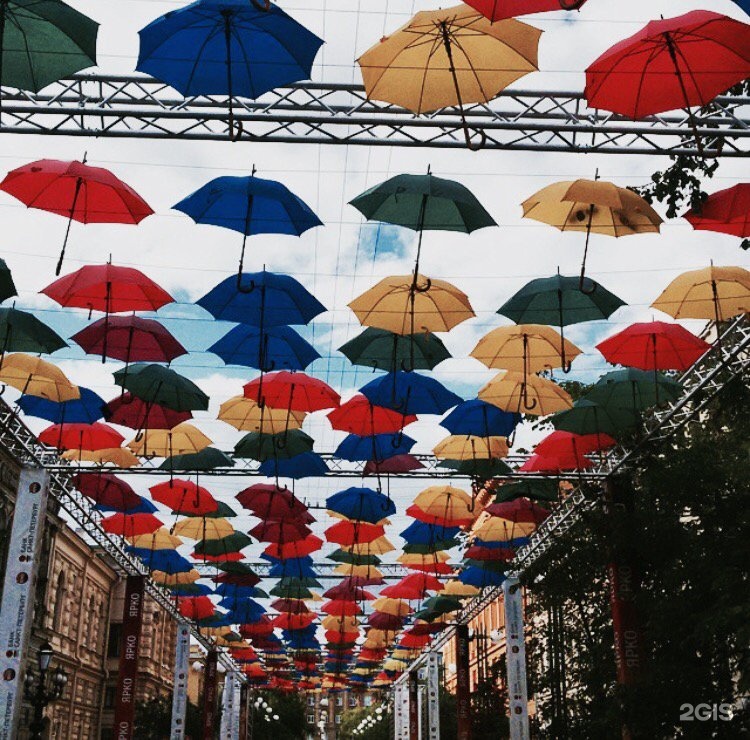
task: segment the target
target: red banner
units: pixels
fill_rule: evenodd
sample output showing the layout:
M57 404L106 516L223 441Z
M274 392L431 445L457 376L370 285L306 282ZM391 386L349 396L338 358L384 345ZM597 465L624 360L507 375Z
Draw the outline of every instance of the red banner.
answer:
M239 740L248 740L248 704L250 700L250 696L247 684L244 682L241 686L240 699L239 732Z
M213 740L215 732L217 701L218 655L217 650L210 650L207 654L205 662L203 689L203 703L202 726L203 730L202 734L203 740Z
M114 740L132 740L134 733L135 700L140 640L142 624L145 577L129 575L127 579L124 605L117 689L114 718Z
M472 734L471 703L470 676L469 629L467 625L457 625L455 636L456 641L457 717L457 734L458 740L471 740Z
M608 567L610 590L610 599L614 632L615 654L618 684L628 685L636 682L642 669L643 653L642 638L634 598L634 578L632 568L624 564L612 563Z
M418 695L419 691L418 680L418 671L410 671L408 679L409 713L409 736L410 740L420 740L419 735L419 700Z

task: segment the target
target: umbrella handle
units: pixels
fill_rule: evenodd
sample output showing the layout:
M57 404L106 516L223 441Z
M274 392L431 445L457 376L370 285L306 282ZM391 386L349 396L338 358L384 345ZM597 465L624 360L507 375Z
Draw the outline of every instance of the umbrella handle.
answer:
M7 388L7 386L5 383L1 383L3 384L0 384L0 396L2 396L5 392Z
M739 245L742 250L746 251L750 250L750 238L746 238Z
M246 287L242 285L242 266L240 266L240 271L237 276L237 282L236 287L238 292L245 294L251 294L256 288L255 281L251 279L250 286Z
M479 142L477 143L472 142L471 135L471 129L469 129L464 120L464 128L463 128L465 139L467 149L474 152L480 151L485 147L487 140L487 136L485 132L481 130L473 129L474 133L479 134Z
M426 282L424 286L419 286L415 280L413 284L412 289L415 293L425 293L429 291L432 286L432 282L431 278L427 278Z
M559 0L560 9L569 11L581 9L586 0Z
M589 289L585 287L585 267L582 267L582 269L579 280L579 291L585 295L593 295L596 291L596 284L592 280L592 285Z

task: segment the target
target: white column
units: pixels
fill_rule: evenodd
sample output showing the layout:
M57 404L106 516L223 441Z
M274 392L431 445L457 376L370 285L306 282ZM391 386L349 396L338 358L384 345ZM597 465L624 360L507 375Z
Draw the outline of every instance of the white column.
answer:
M219 736L221 740L232 740L233 727L234 723L234 691L235 675L233 671L228 671L225 675L224 685L222 695L222 711Z
M184 740L187 704L187 695L189 668L190 636L190 628L185 622L178 622L176 634L173 698L172 709L171 732L170 736L171 740Z
M525 637L522 592L518 578L510 577L503 582L505 619L506 651L510 717L510 740L529 740L528 701L525 649Z
M242 683L238 674L234 674L233 689L232 712L231 740L239 740L240 736L241 702L242 702Z
M435 652L429 652L427 658L427 700L428 722L428 740L440 740L440 716L439 693L439 655Z

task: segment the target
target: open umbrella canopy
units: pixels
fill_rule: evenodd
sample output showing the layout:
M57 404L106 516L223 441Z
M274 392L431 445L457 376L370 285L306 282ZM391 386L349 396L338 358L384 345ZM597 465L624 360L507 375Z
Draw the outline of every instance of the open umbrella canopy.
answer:
M362 521L375 524L387 517L396 513L396 507L392 500L383 494L368 488L350 487L331 496L326 499L326 508L331 511L344 516L351 520Z
M0 383L9 385L19 390L22 394L41 398L58 403L74 400L80 398L80 392L77 386L73 385L58 367L37 357L33 357L22 353L17 353L0 357Z
M325 536L328 541L341 545L363 544L370 543L383 536L385 531L383 526L362 521L341 521L325 529Z
M44 419L56 424L69 423L93 424L104 416L105 402L94 392L87 388L79 387L80 397L69 401L57 402L43 398L30 395L22 395L17 402L20 409L24 414Z
M440 422L440 426L448 430L451 435L497 436L504 437L510 436L521 419L520 414L505 412L493 405L478 399L472 399L459 404Z
M443 589L443 585L441 581L434 576L424 573L414 573L406 576L397 583L382 589L381 594L393 598L401 598L410 600L419 599L425 595L427 591L439 591Z
M374 379L361 388L360 392L374 405L388 408L404 414L442 414L462 402L461 398L434 379L414 372L397 371Z
M242 549L252 544L252 539L243 533L234 531L233 533L217 539L203 539L196 543L194 550L197 555L201 555L220 556L238 552Z
M266 405L272 408L284 408L294 411L310 412L337 407L340 403L340 396L336 391L323 381L300 372L296 373L285 371L277 371L253 380L243 386L244 396L260 404Z
M301 479L311 477L319 477L325 475L330 471L321 456L313 452L305 452L286 459L273 458L263 461L259 467L260 474L272 478L284 478Z
M270 543L263 552L275 558L280 559L303 557L321 549L323 542L320 538L311 534L307 534L304 538L284 543Z
M52 353L69 345L55 332L29 312L10 307L0 307L0 352Z
M141 456L152 456L168 458L177 455L197 453L212 444L211 440L196 427L188 422L184 422L171 429L166 430L158 429L147 429L143 431L127 444L128 448L134 453Z
M293 411L281 408L276 409L260 405L255 401L242 395L233 397L221 404L218 418L240 431L255 432L269 434L278 434L287 430L298 429L302 426L306 413Z
M77 474L72 480L74 487L97 505L121 512L126 512L140 505L142 499L126 481L108 473L99 473L95 474Z
M172 532L176 535L195 540L218 540L233 534L235 531L232 525L224 518L210 518L202 516L192 516L176 523L172 528Z
M197 596L193 597L180 597L178 600L178 608L181 615L186 618L194 621L214 615L215 611L215 607L212 601L206 596Z
M335 457L350 461L384 460L393 455L408 453L417 441L403 434L382 434L367 436L361 436L349 434L338 446L334 453Z
M491 515L503 518L515 522L532 522L538 524L542 522L549 515L550 511L535 504L530 499L518 498L510 502L494 503L485 508L485 512Z
M507 475L513 471L508 464L501 459L495 458L489 459L459 460L443 460L439 461L438 466L442 468L449 468L459 475L468 476L478 480L485 481L492 478Z
M460 530L460 526L446 526L442 524L431 523L420 520L433 518L417 506L412 504L407 510L407 514L417 519L401 532L400 536L411 546L416 545L426 545L431 547L423 552L448 549L440 545L440 543L454 539Z
M17 290L10 270L4 259L0 258L0 302L17 295Z
M405 416L391 409L372 405L365 396L358 394L327 414L329 420L333 429L342 431L363 437L368 436L386 434L395 434L407 425L417 420L415 415Z
M235 466L235 461L225 453L213 447L206 447L197 452L178 454L165 458L158 469L167 470L204 471L214 470L218 468L231 468Z
M165 528L161 528L153 532L137 535L128 539L132 546L139 549L162 550L175 549L184 543L179 537L173 535Z
M692 208L683 216L696 230L706 230L741 237L750 237L750 183L740 183L730 188L713 193L700 205L700 209Z
M570 11L579 9L585 4L586 0L466 0L467 4L480 12L491 21L498 21L523 15L544 12L564 10Z
M571 408L572 400L569 394L562 388L550 380L534 375L524 375L510 371L502 371L477 393L480 399L492 404L505 411L541 416Z
M207 410L209 398L200 388L187 378L166 367L152 363L139 363L113 373L116 384L148 404L158 404L176 411Z
M60 455L61 459L79 463L87 462L102 466L110 464L118 468L130 468L139 465L139 460L128 448L119 447L90 451L73 449L62 452Z
M132 537L153 532L163 527L163 522L152 514L145 513L139 514L131 514L117 513L101 520L102 528L107 532L120 535L124 537Z
M629 368L610 372L601 377L593 387L585 394L584 398L607 408L614 407L642 411L664 402L677 400L682 387L678 381L660 373Z
M217 510L217 502L209 491L188 480L173 479L153 486L149 489L154 500L167 506L177 514L188 514L196 516L202 516Z
M288 519L281 521L272 521L262 522L250 530L249 534L262 542L267 542L279 544L285 544L303 539L311 533L310 529L304 524L300 522Z
M303 431L298 429L295 429L273 435L255 432L247 433L235 446L235 458L248 458L263 461L270 459L287 459L303 453L312 451L314 443L313 438Z
M534 448L535 452L544 457L572 457L579 458L584 455L602 450L615 445L615 440L605 434L591 434L583 435L560 430L555 430L542 439Z
M461 461L471 461L481 459L487 460L501 458L507 456L509 451L507 438L499 436L451 435L444 439L433 448L433 452L438 459L445 459Z
M549 420L556 429L585 435L592 434L605 434L615 438L621 437L625 433L635 428L639 420L639 416L634 410L602 405L586 399L578 399L571 409L554 414Z
M145 401L127 392L118 396L107 403L104 410L104 415L107 421L136 430L147 429L171 429L192 418L191 410L179 411L154 403Z
M124 442L124 437L118 432L107 425L99 422L90 424L80 423L71 423L55 424L48 427L38 435L39 441L49 446L64 450L77 449L90 451L118 447Z
M426 466L412 454L403 454L401 455L395 455L382 461L368 461L363 468L363 476L378 475L378 474L401 473L422 469Z
M422 369L431 370L451 356L444 344L436 335L424 333L402 335L383 329L368 327L360 334L347 342L338 349L355 365L384 370L411 370Z
M422 515L421 520L427 522L449 527L470 525L474 521L475 516L472 510L473 506L471 497L461 489L446 485L429 487L418 494L413 503L418 508Z
M257 327L241 324L230 330L226 335L209 347L208 351L217 355L227 364L231 364L252 367L266 372L274 370L303 370L321 356L314 347L288 326L271 327L262 331Z
M531 480L522 480L503 484L496 489L494 503L500 503L522 497L537 500L553 502L559 500L559 485L555 480L537 479Z

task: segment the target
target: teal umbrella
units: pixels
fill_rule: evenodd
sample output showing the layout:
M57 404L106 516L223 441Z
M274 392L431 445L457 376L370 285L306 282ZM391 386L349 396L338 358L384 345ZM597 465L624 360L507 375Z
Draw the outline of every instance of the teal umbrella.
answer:
M273 434L251 432L245 435L235 446L235 458L248 458L260 461L275 459L285 460L307 452L312 452L314 441L308 434L301 430L295 429Z
M501 503L514 500L522 497L534 500L549 501L557 501L559 497L559 486L556 481L548 479L529 479L505 484L497 488L495 498L493 503Z
M615 438L621 437L623 433L633 429L638 424L639 418L638 413L632 409L615 407L611 406L606 407L592 401L582 398L574 403L573 408L557 413L550 417L550 421L556 429L582 435L593 434L605 434Z
M369 327L361 333L341 346L339 350L355 365L390 371L395 369L408 370L424 369L431 370L451 356L443 342L435 334L423 333L408 335L400 335L381 329Z
M457 474L477 478L488 479L507 475L512 472L511 468L501 459L478 459L474 460L441 460L437 466L454 470Z
M343 563L355 565L378 565L382 560L376 555L372 555L358 554L353 552L349 552L342 549L337 549L329 555L327 557L333 561Z
M3 85L33 92L37 92L49 84L96 64L96 43L99 24L59 0L1 0L0 5L0 81Z
M235 466L235 462L225 453L213 447L208 447L198 452L171 456L163 461L159 468L163 470L198 471L209 471L218 468L229 468Z
M583 398L606 408L630 409L637 412L645 410L661 403L676 400L679 396L682 388L679 382L661 373L631 368L626 368L605 374Z
M4 260L0 258L0 302L17 295L17 291L12 276L11 272Z
M240 532L236 532L220 539L210 540L202 540L197 542L194 549L195 554L200 555L206 555L214 557L223 556L237 552L253 543L252 539L246 535Z
M193 382L169 368L152 363L138 363L114 372L115 383L148 404L156 404L177 411L208 410L209 397Z
M31 313L10 307L0 307L0 358L7 352L50 353L68 346L66 342L55 332Z

